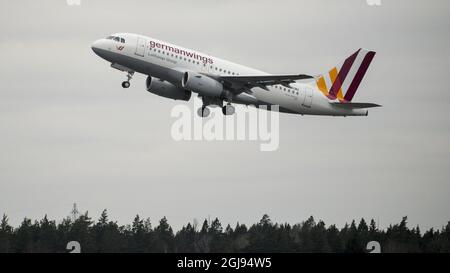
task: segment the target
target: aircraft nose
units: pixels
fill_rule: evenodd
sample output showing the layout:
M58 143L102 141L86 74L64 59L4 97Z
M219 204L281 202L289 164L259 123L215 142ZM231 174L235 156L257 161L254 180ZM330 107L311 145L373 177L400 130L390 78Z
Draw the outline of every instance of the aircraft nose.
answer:
M98 40L94 42L91 46L92 50L98 55L99 53L99 49L101 49L100 44L101 44L101 40Z

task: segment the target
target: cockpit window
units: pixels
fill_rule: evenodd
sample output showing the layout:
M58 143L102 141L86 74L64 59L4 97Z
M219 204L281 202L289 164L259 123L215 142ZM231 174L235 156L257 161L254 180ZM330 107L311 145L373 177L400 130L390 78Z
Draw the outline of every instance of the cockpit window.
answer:
M125 43L125 39L120 37L114 36L109 36L105 39L113 40L121 43Z

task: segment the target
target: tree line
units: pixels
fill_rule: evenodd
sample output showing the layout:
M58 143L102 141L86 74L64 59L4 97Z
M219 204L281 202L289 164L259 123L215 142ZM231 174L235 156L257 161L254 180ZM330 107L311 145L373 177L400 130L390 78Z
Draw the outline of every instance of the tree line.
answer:
M7 216L3 215L0 227L0 253L53 253L68 252L65 247L69 241L76 241L80 243L82 252L102 252L113 253L117 252L150 253L242 253L247 252L254 253L273 252L288 253L292 252L335 253L360 253L369 252L366 248L368 241L378 241L382 252L413 252L418 253L441 252L450 252L450 221L440 230L430 229L422 234L418 226L411 229L407 227L407 217L403 217L400 223L391 225L385 230L378 229L373 219L368 223L362 218L358 223L353 221L340 229L333 225L327 227L323 221L316 221L312 216L305 221L294 225L273 223L268 215L264 215L259 222L248 226L238 223L233 227L229 224L224 228L218 218L211 221L204 220L201 226L196 223L188 223L175 233L164 216L154 228L148 218L143 220L138 214L130 225L118 225L116 221L110 221L105 209L97 221L93 221L87 212L76 218L67 217L59 223L46 217L35 221L25 218L18 228L9 225Z

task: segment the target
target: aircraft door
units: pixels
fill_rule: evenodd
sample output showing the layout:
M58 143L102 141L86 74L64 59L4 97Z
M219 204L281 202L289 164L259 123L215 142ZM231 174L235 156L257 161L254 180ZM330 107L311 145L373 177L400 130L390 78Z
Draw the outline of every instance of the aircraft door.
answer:
M146 46L146 39L142 38L143 37L138 37L137 39L137 43L135 55L137 55L143 57L145 56Z
M309 87L304 87L304 102L303 100L302 106L310 108L312 103L313 95L313 89Z

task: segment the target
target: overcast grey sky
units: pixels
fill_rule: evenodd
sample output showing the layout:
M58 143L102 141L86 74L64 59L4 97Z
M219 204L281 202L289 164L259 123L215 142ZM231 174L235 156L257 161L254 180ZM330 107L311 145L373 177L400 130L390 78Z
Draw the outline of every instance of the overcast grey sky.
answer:
M15 226L25 217L61 219L68 215L74 202L96 220L104 207L121 224L130 223L136 214L151 218L153 225L165 215L176 229L195 218L218 217L225 223L254 223L266 212L274 221L296 223L311 215L342 227L346 222L363 217L379 219L383 228L408 214L410 227L418 224L423 228L440 227L450 220L450 93L448 88L450 65L450 1L383 1L380 7L368 6L364 0L330 1L231 1L207 0L139 1L81 0L81 7L68 6L65 0L41 1L12 1L0 0L0 213L6 213ZM260 152L258 142L174 142L169 133L174 120L169 114L175 102L147 93L144 87L145 76L136 76L129 91L120 86L126 75L111 68L91 51L90 45L94 40L116 32L130 32L143 34L273 73L322 73L361 47L376 50L377 54L354 100L379 103L383 108L371 110L368 117L342 118L280 115L280 149L270 153Z

